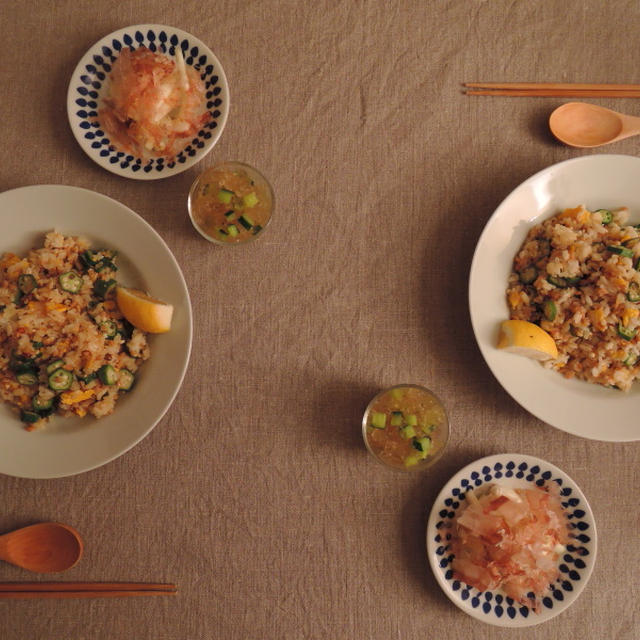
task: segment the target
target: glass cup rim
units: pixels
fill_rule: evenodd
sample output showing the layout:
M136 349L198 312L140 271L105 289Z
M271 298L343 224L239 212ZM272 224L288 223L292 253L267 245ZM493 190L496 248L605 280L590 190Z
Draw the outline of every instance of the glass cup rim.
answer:
M422 385L411 383L400 383L382 389L376 393L367 405L363 414L362 421L362 434L365 445L368 451L378 463L388 468L407 473L413 473L426 470L431 467L442 457L450 439L451 427L448 413L446 408L440 397L430 389ZM430 396L436 400L442 409L444 416L444 425L446 429L446 436L440 449L433 457L429 458L429 460L408 468L404 468L393 465L381 459L372 449L368 441L367 434L367 418L370 411L375 402L382 396L391 391L400 388L411 388L416 389Z
M272 220L275 209L275 194L272 186L270 182L262 172L253 166L243 161L233 160L225 160L213 164L202 171L198 175L192 183L188 195L187 202L187 206L189 217L194 228L204 239L218 246L230 247L246 245L256 240L263 235ZM241 242L224 242L213 237L205 233L200 227L194 218L192 201L195 193L200 183L202 176L209 171L226 166L234 166L247 170L249 174L253 173L264 182L268 190L271 201L271 209L269 217L259 234L253 235Z

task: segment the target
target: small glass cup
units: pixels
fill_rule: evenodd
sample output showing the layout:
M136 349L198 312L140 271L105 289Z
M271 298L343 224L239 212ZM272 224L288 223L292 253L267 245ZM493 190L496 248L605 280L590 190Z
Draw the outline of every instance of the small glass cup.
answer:
M433 465L443 454L449 439L450 429L446 411L440 399L430 390L422 386L411 384L400 384L380 391L369 403L364 413L362 421L362 431L365 444L370 453L381 463L392 468L405 471L421 471Z
M188 197L188 212L193 225L200 235L210 242L224 246L235 246L247 243L261 236L271 220L275 205L275 198L272 187L264 175L250 165L236 161L227 161L212 166L199 175L192 185Z

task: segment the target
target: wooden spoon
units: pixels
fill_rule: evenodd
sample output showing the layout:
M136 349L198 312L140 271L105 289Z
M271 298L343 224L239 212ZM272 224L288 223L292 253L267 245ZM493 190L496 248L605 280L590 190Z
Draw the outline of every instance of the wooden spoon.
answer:
M60 572L70 568L80 559L83 549L83 543L78 532L71 526L53 522L46 522L28 526L0 536L0 559L31 571L42 573Z
M552 132L557 139L570 146L582 148L591 148L611 143L640 133L640 118L619 113L615 111L589 103L571 102L563 105L554 110L549 119L549 125Z

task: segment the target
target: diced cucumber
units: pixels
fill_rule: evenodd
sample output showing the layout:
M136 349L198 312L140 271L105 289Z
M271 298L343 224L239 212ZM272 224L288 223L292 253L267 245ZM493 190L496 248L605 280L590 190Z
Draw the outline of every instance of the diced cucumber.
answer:
M401 426L403 423L403 413L400 411L392 411L391 413L391 417L390 424L393 426Z
M379 412L372 412L371 415L370 425L374 428L379 429L385 429L386 425L386 414Z
M422 459L421 455L416 453L417 454L411 454L405 458L405 459L404 463L406 468L412 467L418 464Z
M427 436L418 438L414 438L413 443L413 447L422 454L422 457L426 457L429 452L431 448L432 444L431 438Z
M415 437L416 433L415 427L411 425L406 425L400 429L400 432L403 438L408 439Z
M234 237L238 236L239 232L238 228L234 225L232 224L227 227L228 234L232 237Z
M243 206L246 208L252 208L258 203L258 199L255 193L256 192L252 192L247 195L243 196Z
M417 415L413 414L411 414L406 417L407 424L413 426L417 426L418 422Z
M220 189L217 195L218 201L224 204L228 204L231 202L234 192L223 188L224 189Z
M243 227L248 230L250 230L253 226L253 221L250 217L245 214L242 214L239 218L238 220Z

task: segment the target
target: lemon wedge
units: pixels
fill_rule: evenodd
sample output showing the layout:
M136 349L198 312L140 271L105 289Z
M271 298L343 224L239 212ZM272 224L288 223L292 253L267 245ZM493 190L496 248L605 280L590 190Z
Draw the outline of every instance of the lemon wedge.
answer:
M558 357L558 351L553 337L537 325L523 320L506 320L501 323L497 348L538 360L554 359Z
M170 330L173 311L173 306L151 297L139 290L118 286L116 293L116 301L121 312L127 321L140 330L150 333L165 333Z

